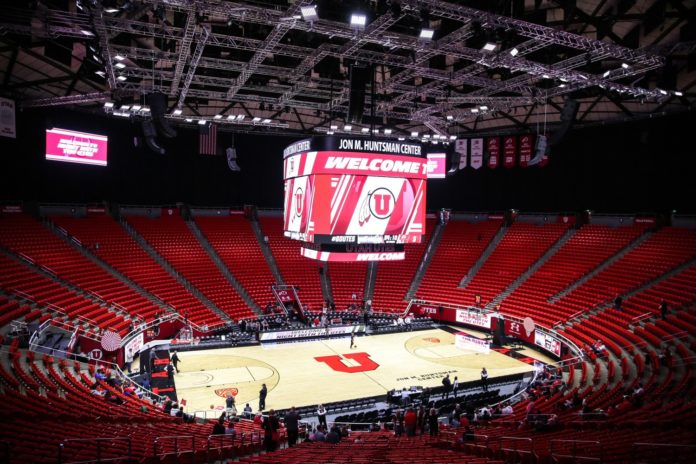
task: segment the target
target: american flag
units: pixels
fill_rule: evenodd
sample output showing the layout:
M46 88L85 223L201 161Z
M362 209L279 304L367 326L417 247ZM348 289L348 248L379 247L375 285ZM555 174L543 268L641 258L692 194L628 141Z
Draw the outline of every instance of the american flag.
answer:
M201 126L199 133L199 155L217 155L217 127L214 123L209 125Z

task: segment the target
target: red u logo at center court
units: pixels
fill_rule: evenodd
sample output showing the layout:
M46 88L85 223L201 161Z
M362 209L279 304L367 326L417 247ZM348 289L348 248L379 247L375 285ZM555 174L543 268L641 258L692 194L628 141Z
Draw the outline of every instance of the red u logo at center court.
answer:
M317 357L313 358L317 361L325 363L335 371L347 373L355 373L376 370L380 365L371 360L368 353L361 352L359 353L350 353L342 355L337 355ZM359 364L355 366L349 366L345 364L343 360L344 358L356 361Z

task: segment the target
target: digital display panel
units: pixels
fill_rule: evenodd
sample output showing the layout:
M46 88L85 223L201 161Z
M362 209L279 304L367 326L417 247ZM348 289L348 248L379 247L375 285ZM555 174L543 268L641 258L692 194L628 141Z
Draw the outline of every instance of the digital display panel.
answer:
M107 166L107 152L108 136L73 131L64 129L54 128L46 130L46 147L45 156L47 160L83 164L87 164L101 166Z

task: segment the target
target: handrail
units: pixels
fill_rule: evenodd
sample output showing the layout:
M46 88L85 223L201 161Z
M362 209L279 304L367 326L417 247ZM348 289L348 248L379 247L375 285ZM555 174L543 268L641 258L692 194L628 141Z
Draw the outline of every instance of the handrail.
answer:
M659 454L660 462L666 462L669 458L665 452L671 449L672 451L673 462L678 462L677 458L684 455L680 454L686 450L696 451L696 445L665 443L635 442L631 448L631 462L638 462L637 456L640 456L642 461L646 462L650 462L648 456L644 456L647 450L639 451L639 448L652 448L659 449Z
M601 463L603 460L603 449L601 441L591 440L559 439L552 439L549 443L549 452L552 458L559 457L569 457L575 460L577 459L589 461L595 461ZM586 445L593 444L597 445L598 456L593 456L577 455L577 445L579 444ZM572 447L571 454L564 454L554 453L554 443L560 444L563 443L571 443ZM581 449L587 451L587 446L582 446ZM562 451L562 449L558 451Z
M517 453L522 452L531 454L536 456L534 449L534 441L530 438L526 437L522 437L502 436L500 439L500 449L506 451L511 451ZM529 443L529 449L518 449L517 444L522 442ZM510 440L514 444L514 448L506 448L503 443L504 440Z
M649 312L647 312L640 315L636 316L631 319L631 323L633 324L641 321L645 319L647 319L653 315L653 313Z
M174 448L177 458L178 463L178 455L186 453L191 453L191 462L195 464L195 456L196 452L195 439L196 437L192 435L174 435L172 436L164 436L156 437L153 442L153 448L154 454L153 456L156 460L158 457L158 446L162 440L174 440ZM183 451L179 449L179 439L186 440L191 439L191 449ZM162 450L162 454L165 454L164 450Z
M61 441L58 446L58 464L66 464L63 460L63 451L67 443L81 442L96 443L96 460L92 460L70 461L74 464L79 463L98 462L96 463L121 460L124 457L115 457L102 459L101 455L102 451L101 443L106 442L111 443L115 441L126 441L128 446L127 457L129 463L132 459L132 442L131 437L110 437L106 438L69 438Z

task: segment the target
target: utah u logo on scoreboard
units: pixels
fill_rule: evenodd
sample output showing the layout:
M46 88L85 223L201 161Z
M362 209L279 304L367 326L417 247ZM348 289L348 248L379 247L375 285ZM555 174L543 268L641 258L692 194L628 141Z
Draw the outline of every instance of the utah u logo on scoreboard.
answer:
M302 215L303 208L304 204L304 193L301 187L298 187L295 191L294 195L295 203L295 213L298 217Z
M317 361L325 363L335 371L347 373L356 373L376 370L380 365L370 359L369 353L359 352L361 353L349 353L341 356L337 355L318 357L313 358ZM347 365L344 360L345 359L351 360L357 363L357 365Z
M385 188L381 187L376 189L369 194L369 205L371 214L380 219L385 219L391 216L394 210L395 204L395 198L392 192Z

